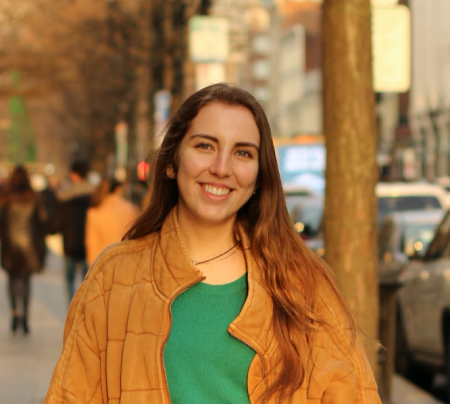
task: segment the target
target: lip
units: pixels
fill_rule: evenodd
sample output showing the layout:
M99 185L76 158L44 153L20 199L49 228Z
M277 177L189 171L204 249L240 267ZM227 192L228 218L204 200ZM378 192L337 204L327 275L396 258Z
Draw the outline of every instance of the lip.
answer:
M233 189L223 184L211 183L199 183L200 187L203 193L210 198L216 199L219 200L226 199L233 191ZM205 190L204 186L209 186L217 188L226 189L230 190L227 194L219 195L215 195Z

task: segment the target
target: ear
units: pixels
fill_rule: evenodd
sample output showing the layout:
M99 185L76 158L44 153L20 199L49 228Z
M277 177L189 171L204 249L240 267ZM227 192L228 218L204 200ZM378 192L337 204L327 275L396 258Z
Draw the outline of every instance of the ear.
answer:
M176 173L174 168L172 164L169 164L166 169L166 173L167 177L171 179L175 179L176 177Z

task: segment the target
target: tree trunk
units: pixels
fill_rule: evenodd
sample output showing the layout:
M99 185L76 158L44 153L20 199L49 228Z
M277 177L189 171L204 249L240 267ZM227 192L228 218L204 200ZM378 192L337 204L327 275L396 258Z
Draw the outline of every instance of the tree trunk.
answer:
M377 151L377 140L375 114L375 101L372 83L371 36L371 17L370 0L323 0L323 84L324 130L327 148L325 206L325 235L326 261L334 270L363 333L373 369L377 370L376 358L378 331L378 272L377 249L377 225L376 221L377 203L375 192L377 177L376 155Z

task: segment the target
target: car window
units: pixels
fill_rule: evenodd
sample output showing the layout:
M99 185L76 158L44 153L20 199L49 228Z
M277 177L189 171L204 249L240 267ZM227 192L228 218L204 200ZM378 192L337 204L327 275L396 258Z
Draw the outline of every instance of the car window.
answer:
M321 206L305 206L299 210L298 215L296 218L296 222L300 222L304 224L304 228L303 232L305 237L311 238L316 236L320 229L321 222L323 213L323 210Z
M290 195L285 197L287 208L288 212L292 219L292 216L296 210L299 205L301 206L302 205L305 203L303 198L298 198Z
M305 189L299 189L295 190L289 190L285 191L285 193L286 197L305 196L311 196L311 191L309 191Z
M300 196L286 195L286 203L289 215L297 230L304 238L311 238L316 236L320 230L323 213L323 201L319 198Z
M402 235L401 244L401 248L402 252L408 256L412 256L417 252L418 256L423 256L434 235L436 224L432 223L409 223L404 226Z
M425 260L440 258L446 250L449 241L450 231L450 210L441 222L437 228L433 239L429 245L428 249L425 255Z
M416 195L412 196L383 196L378 198L378 216L379 224L385 216L392 212L403 211L420 210L441 209L443 208L439 200L436 196L428 195Z

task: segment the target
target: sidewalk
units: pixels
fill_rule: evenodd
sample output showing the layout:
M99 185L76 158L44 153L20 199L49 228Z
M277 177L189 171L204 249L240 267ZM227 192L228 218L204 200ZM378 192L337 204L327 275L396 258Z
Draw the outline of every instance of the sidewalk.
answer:
M53 370L62 348L63 325L67 309L65 290L62 272L62 258L54 255L49 260L50 266L42 273L34 276L32 280L32 299L30 309L30 335L23 335L20 330L14 336L10 331L10 316L6 282L7 278L3 270L0 270L0 404L39 404L43 403L49 384Z
M394 375L392 387L392 391L391 404L444 404L440 401L439 401L429 394L420 389L410 382L402 377L398 375Z
M45 397L52 373L62 347L63 326L67 308L65 289L61 257L53 254L48 261L48 267L40 274L35 276L32 281L32 299L30 317L30 334L26 336L19 333L12 335L9 329L10 325L9 310L6 291L6 277L4 271L0 269L0 404L42 404ZM393 381L393 392L391 404L442 404L431 396L396 374Z

